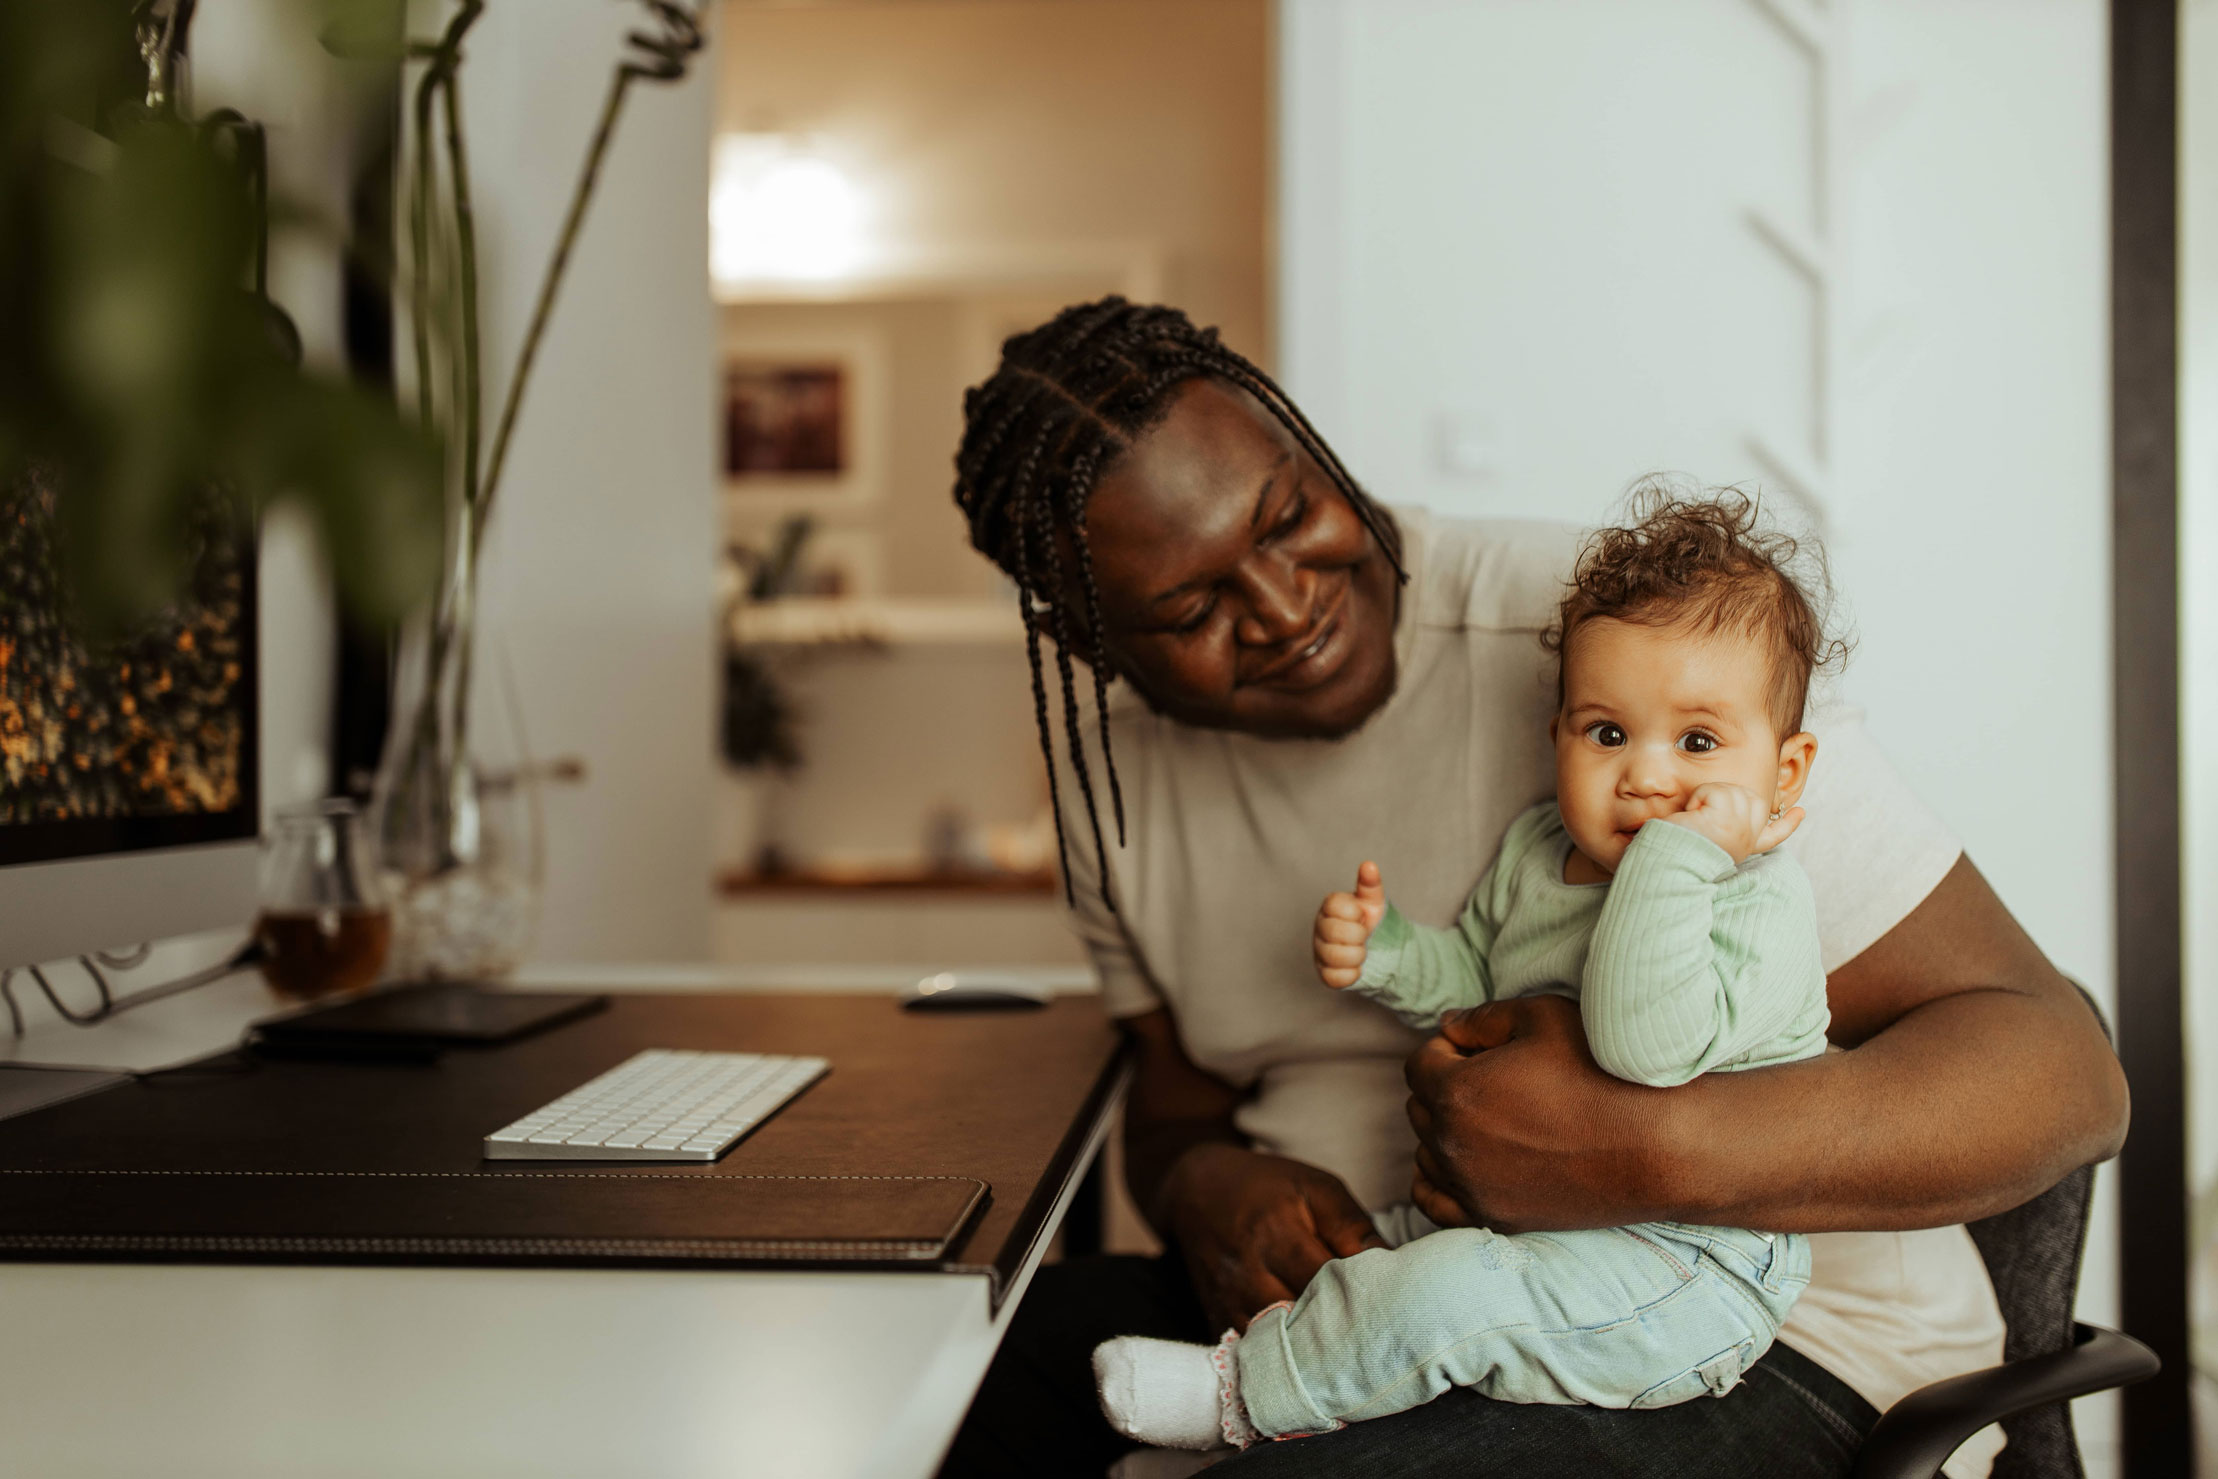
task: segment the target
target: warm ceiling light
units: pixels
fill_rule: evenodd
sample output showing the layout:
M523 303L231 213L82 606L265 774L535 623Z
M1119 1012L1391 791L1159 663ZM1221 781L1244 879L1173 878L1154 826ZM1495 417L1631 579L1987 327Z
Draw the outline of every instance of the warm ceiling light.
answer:
M720 284L767 279L827 279L852 271L860 254L863 204L860 192L838 168L784 135L728 134L715 140L710 198L711 273Z

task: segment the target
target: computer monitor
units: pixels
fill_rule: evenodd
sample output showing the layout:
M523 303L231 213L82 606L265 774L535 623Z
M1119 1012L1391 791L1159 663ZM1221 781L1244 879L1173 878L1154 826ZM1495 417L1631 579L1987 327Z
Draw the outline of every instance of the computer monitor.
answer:
M254 542L220 498L209 497L183 530L189 562L178 600L119 638L88 640L68 618L54 489L34 472L0 482L0 968L47 961L251 920L254 909L259 822L256 573Z

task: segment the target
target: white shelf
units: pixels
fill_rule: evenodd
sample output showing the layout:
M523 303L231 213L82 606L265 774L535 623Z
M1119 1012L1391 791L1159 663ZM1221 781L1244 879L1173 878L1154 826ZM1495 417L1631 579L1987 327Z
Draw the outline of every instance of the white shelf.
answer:
M1023 623L1013 600L828 598L792 597L738 606L732 617L730 635L739 645L994 645L1019 643L1023 638Z

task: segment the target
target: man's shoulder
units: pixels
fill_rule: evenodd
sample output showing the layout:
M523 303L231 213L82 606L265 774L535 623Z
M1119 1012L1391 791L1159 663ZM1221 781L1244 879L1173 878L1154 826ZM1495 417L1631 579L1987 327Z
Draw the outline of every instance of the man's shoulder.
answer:
M1540 520L1446 518L1423 509L1397 507L1393 512L1408 536L1418 593L1418 620L1427 627L1537 633L1553 620L1578 551L1581 531L1572 525Z
M1952 868L1963 850L1958 839L1897 772L1865 727L1861 713L1836 701L1813 707L1805 723L1818 740L1817 754L1801 801L1808 818L1780 851L1800 863L1815 896L1827 970L1853 958L1910 914Z

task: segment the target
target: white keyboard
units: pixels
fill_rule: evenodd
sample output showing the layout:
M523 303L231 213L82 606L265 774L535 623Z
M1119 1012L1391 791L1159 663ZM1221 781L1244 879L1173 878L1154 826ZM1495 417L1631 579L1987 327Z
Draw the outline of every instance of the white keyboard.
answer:
M485 1138L483 1153L488 1160L712 1161L829 1070L827 1059L731 1052L646 1050Z

